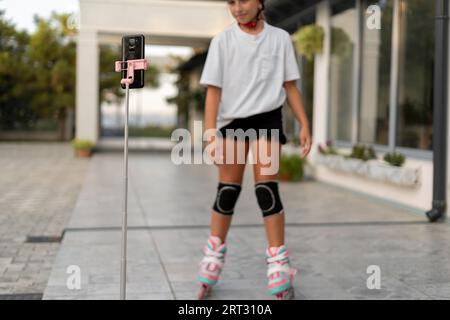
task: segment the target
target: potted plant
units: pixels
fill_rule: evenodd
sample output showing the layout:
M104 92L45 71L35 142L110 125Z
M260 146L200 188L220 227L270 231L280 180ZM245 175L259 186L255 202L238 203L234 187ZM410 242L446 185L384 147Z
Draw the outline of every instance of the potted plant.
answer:
M303 55L307 59L311 61L314 57L314 55L322 53L323 47L324 31L322 27L317 25L309 25L302 27L293 35L294 39L295 47L299 54Z
M94 146L93 142L89 140L77 139L73 139L71 143L75 151L75 155L78 157L90 157L92 153L92 150Z
M348 155L344 156L345 161L342 161L342 169L347 172L355 172L364 175L367 170L367 161L372 160L377 158L376 154L374 150L370 145L370 147L360 144L355 144L352 148L352 152Z
M405 156L400 153L388 153L383 157L384 161L378 159L375 151L372 146L368 147L362 144L355 144L352 148L351 154L341 155L332 148L331 143L327 142L327 146L324 147L319 144L319 153L317 159L317 163L330 169L355 174L375 180L394 184L399 186L412 187L416 186L420 183L421 177L420 167L411 167L405 168L401 167L405 160Z
M279 175L281 181L299 181L303 179L304 175L304 160L300 156L295 154L290 155L286 155L282 154L280 158L280 162Z
M403 164L405 160L404 154L393 152L391 153L386 153L383 158L386 162L394 166L401 167Z

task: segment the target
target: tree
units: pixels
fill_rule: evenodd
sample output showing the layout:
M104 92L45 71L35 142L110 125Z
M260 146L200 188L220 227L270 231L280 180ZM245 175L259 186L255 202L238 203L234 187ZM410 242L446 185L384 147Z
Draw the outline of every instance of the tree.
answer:
M178 66L171 71L178 74L178 78L175 83L174 83L178 90L177 94L171 97L166 98L166 102L177 105L177 127L187 128L189 123L190 113L190 109L202 110L204 106L206 95L206 91L203 87L191 88L190 82L192 70L199 67L201 63L204 63L204 58L206 58L206 54L202 55L198 55L185 62L182 57L173 57L178 61ZM190 67L186 67L186 63L190 63Z
M26 128L31 126L37 120L37 114L34 112L29 104L29 97L33 95L33 91L29 84L31 80L32 70L30 67L27 49L28 49L29 37L25 31L18 32L13 24L5 19L4 15L4 11L0 11L0 128L10 130L16 128Z
M73 35L73 31L67 28L67 21L70 15L53 13L48 21L35 15L35 22L37 25L37 31L31 35L29 46L29 57L30 61L29 65L33 67L33 75L30 85L33 89L33 96L29 102L33 109L43 118L55 118L58 122L58 129L60 141L64 139L66 118L68 109L74 108L75 102L75 76L76 54L76 46Z
M174 96L166 98L166 101L171 104L177 104L177 127L187 128L189 119L189 114L190 114L189 110L191 98L191 95L189 87L189 74L186 72L179 72L177 82L176 80L175 84L179 92Z
M39 119L52 118L57 120L60 140L64 139L67 111L75 108L76 76L76 45L75 38L78 30L69 27L68 21L71 14L60 14L52 13L50 19L45 19L38 16L34 17L37 28L33 34L29 35L24 31L18 32L13 24L5 19L4 12L0 10L0 128L8 130L19 129L31 129ZM124 92L120 86L120 73L114 72L114 62L120 59L120 51L118 46L112 47L100 46L100 65L99 104L104 101L114 101L119 103L124 96ZM155 66L150 66L145 75L146 87L159 87L159 71Z

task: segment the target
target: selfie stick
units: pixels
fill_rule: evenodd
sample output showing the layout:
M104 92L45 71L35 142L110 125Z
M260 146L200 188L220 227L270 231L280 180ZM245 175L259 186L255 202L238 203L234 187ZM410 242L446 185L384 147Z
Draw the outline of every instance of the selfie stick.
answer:
M122 236L121 259L120 289L120 300L126 300L126 269L127 259L126 261L127 253L127 208L128 174L128 125L129 103L129 87L134 81L134 70L146 70L148 66L146 59L137 59L139 60L116 61L115 64L115 71L120 72L127 69L127 77L121 80L121 84L125 84L126 88L126 112L124 134L125 132L124 155L124 206L122 226ZM126 69L121 67L126 63Z

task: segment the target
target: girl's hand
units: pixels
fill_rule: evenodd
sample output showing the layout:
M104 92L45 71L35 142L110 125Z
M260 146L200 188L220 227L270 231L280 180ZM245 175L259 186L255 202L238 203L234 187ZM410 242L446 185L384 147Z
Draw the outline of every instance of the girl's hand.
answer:
M208 154L209 157L212 161L215 166L217 166L222 163L221 161L223 157L222 155L221 157L221 151L218 144L218 140L217 136L213 136L215 137L211 137L207 142L207 149L208 147L210 152Z
M311 136L309 132L309 128L305 126L303 126L299 134L300 145L303 150L301 156L303 160L306 156L307 156L311 149L312 141Z
M207 147L209 151L207 154L210 159L214 163L212 164L217 165L215 160L216 154L216 137L211 137L207 142L207 144L206 149Z

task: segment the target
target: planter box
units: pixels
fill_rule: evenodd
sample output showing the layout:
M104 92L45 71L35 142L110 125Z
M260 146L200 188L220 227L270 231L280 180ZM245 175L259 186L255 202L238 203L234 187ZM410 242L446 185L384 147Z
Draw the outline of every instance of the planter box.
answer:
M420 168L409 168L393 166L383 161L377 160L371 160L365 161L358 159L345 158L339 155L327 155L317 154L317 163L331 169L347 173L355 174L375 180L390 183L395 185L412 187L417 186L420 182Z
M386 181L397 185L408 186L417 186L420 182L420 168L412 168L398 167L390 165L383 161L374 160L368 163L368 169L367 176L373 179L381 181Z
M317 162L323 165L332 169L349 173L357 173L364 174L366 171L366 163L362 160L351 158L347 159L342 156L334 155L329 155L325 156L320 154L318 154Z

